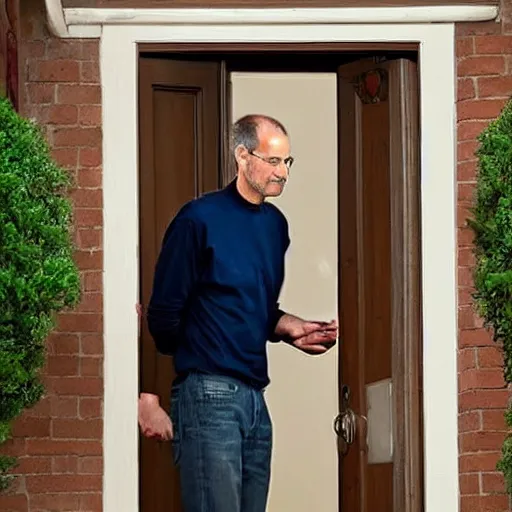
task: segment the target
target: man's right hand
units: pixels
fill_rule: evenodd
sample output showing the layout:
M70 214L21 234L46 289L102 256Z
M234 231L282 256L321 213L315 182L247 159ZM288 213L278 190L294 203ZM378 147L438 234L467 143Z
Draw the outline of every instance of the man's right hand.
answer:
M167 413L159 404L159 396L147 393L141 393L139 398L138 417L139 424L142 434L146 437L165 441L170 441L173 437L173 428L171 420Z

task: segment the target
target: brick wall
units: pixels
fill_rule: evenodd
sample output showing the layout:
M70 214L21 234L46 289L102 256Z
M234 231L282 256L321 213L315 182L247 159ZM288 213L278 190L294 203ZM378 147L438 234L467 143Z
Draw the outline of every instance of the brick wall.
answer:
M506 430L503 414L509 395L503 380L501 352L483 327L481 320L475 316L471 300L472 282L471 268L474 263L471 246L472 238L470 230L464 226L474 189L476 164L474 153L477 147L476 138L489 121L498 115L507 98L512 95L512 1L502 0L502 21L482 24L461 24L457 28L458 98L458 184L459 206L458 216L459 234L458 272L459 284L459 449L461 512L505 511L510 510L502 476L495 469Z
M100 511L102 480L102 397L103 391L102 368L103 364L102 327L102 245L101 134L101 115L98 55L98 41L61 40L50 37L46 27L43 0L21 0L20 77L22 112L44 125L56 159L72 173L76 180L76 188L73 192L77 247L76 259L82 272L83 300L77 311L60 316L58 333L51 336L46 374L47 396L33 409L27 412L15 426L14 438L6 449L19 457L18 477L13 495L0 497L0 511Z

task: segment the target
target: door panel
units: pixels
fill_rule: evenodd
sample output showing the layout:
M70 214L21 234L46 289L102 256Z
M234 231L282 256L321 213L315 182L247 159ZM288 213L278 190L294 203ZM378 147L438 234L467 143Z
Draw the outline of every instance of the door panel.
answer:
M220 177L220 63L175 61L166 59L141 58L139 68L140 189L140 298L142 305L147 305L151 292L154 269L164 233L170 221L184 203L204 192L218 189ZM177 512L181 509L177 474L171 460L171 448L169 443L161 443L140 437L140 512ZM140 374L141 390L158 394L163 407L168 411L170 386L174 375L171 358L159 355L144 322L140 338Z
M339 418L352 419L356 429L355 440L349 444L338 420L340 463L340 509L344 511L419 512L421 508L421 452L420 377L418 190L419 186L417 93L416 66L412 61L402 59L378 63L372 60L359 61L340 67L338 71L339 140L340 254L340 414ZM350 392L348 399L345 393L347 386Z

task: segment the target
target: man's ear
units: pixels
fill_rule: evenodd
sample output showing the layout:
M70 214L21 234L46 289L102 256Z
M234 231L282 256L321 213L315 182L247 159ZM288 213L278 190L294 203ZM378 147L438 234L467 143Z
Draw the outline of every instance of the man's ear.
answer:
M247 165L247 161L249 154L246 147L242 145L238 145L235 149L234 154L236 162L238 168L243 168Z

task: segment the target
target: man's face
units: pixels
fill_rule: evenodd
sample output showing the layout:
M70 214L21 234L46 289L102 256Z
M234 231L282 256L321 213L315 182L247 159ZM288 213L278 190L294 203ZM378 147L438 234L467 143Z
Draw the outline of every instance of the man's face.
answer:
M263 198L279 196L283 192L284 186L288 178L289 170L288 165L290 162L290 145L288 137L278 129L267 123L262 123L258 129L259 146L253 151L248 153L245 157L244 162L245 164L241 170L244 174L247 181Z

